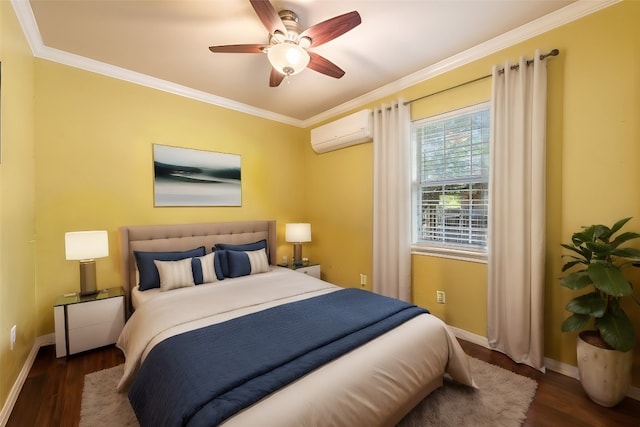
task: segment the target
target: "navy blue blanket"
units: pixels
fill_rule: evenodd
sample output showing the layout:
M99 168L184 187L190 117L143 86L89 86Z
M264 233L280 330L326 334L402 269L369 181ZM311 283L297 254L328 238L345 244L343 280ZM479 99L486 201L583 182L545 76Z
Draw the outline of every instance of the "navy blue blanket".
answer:
M215 426L234 414L319 367L401 324L427 310L396 300L358 289L344 289L329 294L283 305L171 337L154 347L139 370L129 392L129 399L141 426Z

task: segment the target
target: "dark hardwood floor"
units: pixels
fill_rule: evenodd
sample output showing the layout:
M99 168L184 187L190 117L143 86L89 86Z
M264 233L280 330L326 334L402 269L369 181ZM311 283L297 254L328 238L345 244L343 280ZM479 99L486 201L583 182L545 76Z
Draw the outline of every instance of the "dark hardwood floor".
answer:
M526 421L522 423L524 427L536 426L553 427L560 426L583 427L605 427L640 426L640 401L635 400L627 397L614 408L606 408L596 404L590 400L584 392L579 381L561 374L548 370L544 374L528 366L516 364L505 355L465 341L460 341L465 352L471 356L519 374L537 380L538 387L533 401L529 408Z
M54 345L41 348L24 385L7 425L9 427L47 426L64 427L73 427L78 425L84 376L89 373L108 368L121 364L124 360L122 353L114 347L108 347L65 358L56 359ZM516 364L504 355L467 342L461 341L464 350L471 356L514 372L535 379L538 383L537 392L528 412L524 426L566 426L579 427L640 426L640 401L627 398L615 408L604 408L590 401L583 391L577 380L549 371L545 374L526 366Z
M26 427L30 426L47 427L65 427L77 426L79 422L81 400L84 378L86 374L115 366L124 362L124 357L121 351L113 346L95 350L64 358L57 359L55 355L55 346L51 345L40 349L8 421L7 427Z

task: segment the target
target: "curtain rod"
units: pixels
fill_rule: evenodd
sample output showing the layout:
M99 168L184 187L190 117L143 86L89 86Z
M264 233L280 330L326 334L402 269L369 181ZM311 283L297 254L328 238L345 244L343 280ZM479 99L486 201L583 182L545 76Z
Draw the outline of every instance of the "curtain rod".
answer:
M492 74L488 74L459 84L439 91L435 92L413 99L404 102L404 105L408 105L414 102L436 95L459 87L463 86L492 77ZM555 56L559 55L559 49L552 49L549 53L540 55L540 60L544 60L546 58L550 56ZM518 64L511 66L511 69L515 69L520 68ZM530 65L535 61L531 60L527 60L527 65ZM504 70L500 70L499 73L504 73Z

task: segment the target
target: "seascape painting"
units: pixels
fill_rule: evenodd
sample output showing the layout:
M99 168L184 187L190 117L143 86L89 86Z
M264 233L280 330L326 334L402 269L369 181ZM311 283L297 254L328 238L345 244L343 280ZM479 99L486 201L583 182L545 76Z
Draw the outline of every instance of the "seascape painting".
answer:
M241 206L241 157L237 155L193 149L189 149L153 144L154 172L154 196L155 206Z

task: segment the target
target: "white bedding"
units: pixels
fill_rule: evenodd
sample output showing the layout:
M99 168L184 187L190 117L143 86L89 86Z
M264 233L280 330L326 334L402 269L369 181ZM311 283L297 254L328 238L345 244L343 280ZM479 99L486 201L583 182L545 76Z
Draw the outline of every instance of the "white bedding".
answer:
M420 315L380 337L313 372L239 413L225 422L224 426L267 425L277 426L322 425L348 426L359 425L393 425L428 393L441 384L443 372L448 372L457 382L474 386L465 354L444 323L432 315ZM332 292L341 288L285 268L276 268L270 272L160 293L138 307L127 323L116 344L126 356L124 374L118 386L119 391L126 390L149 351L158 343L171 336L207 325L224 321L281 304Z
M144 291L140 291L139 287L137 284L131 291L131 301L133 309L137 309L139 307L145 302L151 299L157 295L161 292L160 288L156 288L150 289Z

